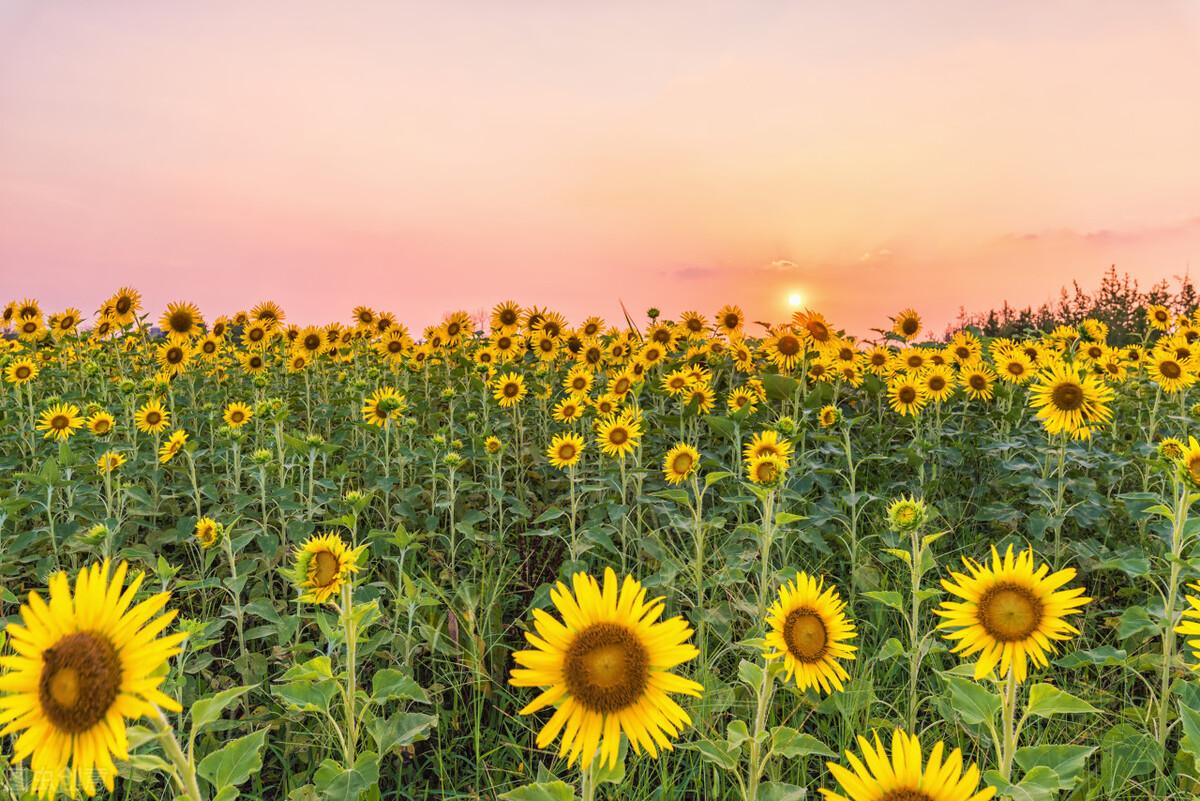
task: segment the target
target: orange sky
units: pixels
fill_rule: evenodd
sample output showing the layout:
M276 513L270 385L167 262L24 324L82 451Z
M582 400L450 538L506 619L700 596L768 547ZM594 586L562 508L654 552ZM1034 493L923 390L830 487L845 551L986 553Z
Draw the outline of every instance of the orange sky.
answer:
M270 296L303 322L344 318L357 302L387 308L417 326L455 308L478 309L506 297L555 306L576 320L591 312L619 319L618 298L638 311L653 303L670 313L738 300L757 319L783 319L790 292L859 333L912 304L939 329L963 307L1042 302L1074 278L1090 288L1110 262L1147 282L1184 273L1200 253L1200 4L1179 2L578 3L200 2L49 3L0 0L0 296L35 295L52 309L74 304L89 311L119 283L139 286L154 311L176 298L190 298L215 315Z

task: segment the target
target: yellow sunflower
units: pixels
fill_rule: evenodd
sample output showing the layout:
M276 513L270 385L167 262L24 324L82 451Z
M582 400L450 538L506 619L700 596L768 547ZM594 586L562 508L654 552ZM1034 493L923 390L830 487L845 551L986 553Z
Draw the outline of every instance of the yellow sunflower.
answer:
M585 447L584 440L581 435L574 433L566 433L553 436L551 443L546 452L548 459L553 466L559 469L567 469L573 467L579 462Z
M631 453L638 447L642 434L641 421L634 415L627 412L610 416L597 423L596 440L601 450L605 455L622 458Z
M955 388L955 379L953 370L945 365L933 365L922 370L917 378L920 382L927 398L935 403L940 403L950 398Z
M1030 405L1038 410L1037 415L1050 435L1055 435L1064 432L1079 440L1091 436L1091 426L1107 422L1112 414L1109 404L1113 397L1113 390L1097 377L1080 373L1072 366L1059 362L1050 366L1030 389Z
M634 578L626 576L619 589L616 573L608 567L601 584L595 578L580 572L573 576L573 591L560 581L549 596L562 618L561 622L542 610L534 610L534 631L524 634L532 648L514 653L515 668L509 678L512 686L543 688L541 694L519 712L528 715L552 705L558 708L537 736L537 746L543 749L563 733L559 751L571 766L578 760L586 770L598 755L601 766L613 766L617 762L622 733L636 753L644 751L656 758L660 750L671 750L671 742L692 720L670 695L700 696L702 685L672 673L672 669L695 658L699 652L689 641L693 630L681 616L660 621L664 611L663 598L646 599L646 591Z
M26 384L34 380L37 376L39 372L39 368L33 360L26 358L16 360L8 365L5 370L5 378L7 382L19 386Z
M1178 634L1194 638L1186 641L1186 645L1191 648L1193 658L1200 660L1200 597L1184 593L1184 597L1190 606L1182 614L1183 618L1175 630ZM1189 586L1194 591L1200 592L1200 583L1196 583ZM1200 661L1192 666L1192 670L1200 671Z
M761 349L766 358L780 370L791 371L801 362L805 355L806 349L802 337L789 329L785 328L773 334L762 342Z
M84 425L85 421L81 414L79 407L70 403L57 403L42 412L35 429L44 432L44 438L65 441Z
M188 440L188 433L181 429L173 432L161 446L158 453L160 463L165 464L169 462L184 449Z
M747 475L752 482L759 485L770 487L774 486L782 481L788 468L788 463L785 458L773 453L766 453L746 459Z
M236 429L241 427L248 423L253 418L254 414L253 408L246 404L238 402L232 402L227 405L223 413L223 419L226 424L232 428Z
M825 586L823 580L799 571L793 580L782 585L777 598L768 611L767 622L768 631L764 639L766 660L783 659L787 681L794 679L801 692L811 688L826 693L845 688L843 682L850 678L839 660L854 660L856 648L847 642L857 637L855 625L845 614L845 605L834 586Z
M922 749L916 737L897 729L893 732L890 755L875 733L873 744L861 735L857 738L862 760L852 752L845 752L850 769L833 762L826 763L829 771L838 782L840 793L822 787L818 790L826 801L990 801L997 792L992 786L979 789L980 773L978 766L972 762L964 772L962 752L955 748L948 757L944 757L945 747L942 742L936 742L922 768Z
M359 569L359 561L366 549L366 544L351 549L336 532L311 536L295 553L293 564L288 573L290 580L301 592L300 601L322 604L339 593Z
M224 529L222 524L210 517L202 517L196 522L193 533L198 545L203 549L206 550L211 548L220 542Z
M785 438L780 437L779 432L769 430L753 434L750 441L744 447L744 456L747 461L761 456L772 455L779 457L786 462L790 457L793 447L791 442Z
M389 427L393 421L400 418L407 406L406 397L392 386L385 386L374 391L364 402L360 410L364 421L370 425L381 427Z
M745 387L737 387L728 393L726 401L726 405L731 412L737 412L741 410L746 409L748 413L752 414L756 408L757 400L757 395L752 391Z
M155 434L163 432L170 425L170 416L169 412L158 399L151 399L141 406L135 414L135 425L140 432Z
M892 409L903 416L912 415L916 417L928 402L928 398L924 384L911 375L898 374L888 381L887 393L889 405Z
M160 319L160 328L172 339L186 339L191 336L198 333L203 325L203 318L198 307L192 302L173 302L168 304L167 308Z
M1057 653L1055 642L1068 640L1080 632L1065 620L1091 601L1082 587L1059 590L1076 576L1075 568L1068 568L1052 573L1046 563L1035 568L1032 548L1015 555L1011 544L1002 558L993 545L991 565L964 558L968 573L951 572L954 581L942 579L943 589L964 600L943 602L935 613L944 619L937 627L948 631L945 638L957 642L951 650L964 658L978 654L975 670L976 680L990 675L998 665L1001 679L1012 673L1017 682L1026 681L1029 661L1043 667L1048 665L1047 654Z
M1177 445L1180 452L1175 458L1193 485L1200 487L1200 444L1193 435L1185 448L1176 440L1165 439L1160 445L1160 452L1165 454Z
M524 375L512 372L499 375L493 382L494 388L493 396L502 408L511 408L520 402L528 393L524 380Z
M88 418L87 422L87 426L90 432L96 436L104 436L109 434L114 430L115 422L114 416L106 411L97 411Z
M831 428L837 424L842 418L842 414L838 407L831 405L825 405L818 411L818 423L823 428Z
M519 329L522 311L520 305L510 300L501 303L493 308L491 316L491 328L496 331L501 331L508 334L513 334Z
M700 455L696 448L686 443L681 442L676 444L665 454L663 462L663 471L666 481L672 484L680 484L694 473L699 465Z
M1198 378L1190 362L1181 360L1172 349L1156 349L1150 352L1146 365L1147 373L1151 379L1167 393L1173 394L1194 384Z
M960 384L970 399L977 400L990 401L994 396L994 383L997 375L986 365L979 361L971 361L962 364L958 378Z
M571 423L580 419L583 415L585 408L586 401L582 401L578 398L573 396L558 402L553 409L552 416L555 421L562 423Z
M1155 329L1162 331L1167 331L1170 327L1172 320L1171 312L1164 306L1155 304L1151 304L1146 307L1145 312L1148 323Z
M33 792L41 798L52 797L63 785L72 797L79 787L89 796L97 794L96 776L111 793L117 769L114 760L129 759L126 720L156 715L156 707L178 712L181 705L158 689L167 677L166 661L180 652L185 632L157 637L176 618L175 609L159 616L169 599L169 593L159 593L133 606L133 601L144 579L140 572L126 589L127 566L123 561L111 575L108 561L83 569L76 578L73 592L66 573L58 572L50 578L48 603L35 591L20 608L21 624L9 623L6 630L14 653L0 658L5 673L0 680L0 735L13 735L13 761L31 759Z
M137 313L141 310L142 299L140 293L135 289L128 287L123 287L110 299L107 305L111 305L111 318L113 323L118 326L130 325L135 321Z
M102 454L97 460L96 464L98 472L102 475L110 474L126 463L126 456L118 451L109 450Z
M917 337L922 329L922 321L920 315L914 310L910 308L900 311L894 319L893 332L907 341L912 341Z

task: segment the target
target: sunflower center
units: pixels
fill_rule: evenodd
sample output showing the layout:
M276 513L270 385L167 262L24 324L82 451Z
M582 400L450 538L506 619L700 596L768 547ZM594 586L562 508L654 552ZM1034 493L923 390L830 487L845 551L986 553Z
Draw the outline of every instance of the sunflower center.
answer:
M1053 402L1057 408L1066 411L1074 411L1083 407L1084 395L1082 387L1074 383L1063 383L1054 388L1052 395Z
M649 682L649 655L634 633L624 626L613 623L596 623L583 630L577 635L565 654L563 672L569 690L573 697L588 710L607 713L618 711L637 703Z
M907 318L903 320L901 328L906 335L914 335L919 329L919 324L915 318Z
M162 418L160 413L153 411L149 411L145 416L145 422L149 425L156 425L160 422Z
M315 334L311 334L305 337L304 343L305 347L310 350L315 350L319 348L321 344L321 337Z
M244 419L244 413L240 410L235 410L231 412L230 418L232 422L237 423L241 423Z
M724 326L729 329L736 329L740 323L739 317L735 314L728 314L724 317L723 322Z
M609 441L614 445L622 445L628 440L629 436L626 430L618 427L611 430L609 434Z
M890 790L881 797L880 801L933 801L932 797L923 791L914 789L902 788Z
M1006 365L1007 370L1011 375L1020 376L1024 374L1025 370L1024 366L1018 362L1011 362Z
M64 637L42 654L44 665L39 683L39 700L44 713L56 727L72 734L85 732L104 719L119 692L122 675L120 659L116 651L107 639L94 632L77 632Z
M174 346L168 350L167 354L169 363L176 364L183 360L183 350Z
M900 388L897 394L900 401L905 404L912 404L916 399L916 391L913 387L905 386Z
M50 420L50 426L52 429L61 431L67 428L70 423L70 418L62 414L57 414Z
M500 313L500 322L504 325L514 325L517 321L517 315L515 311L506 309Z
M520 388L515 382L511 382L504 385L503 392L504 396L510 398L515 397L518 393Z
M328 551L318 551L313 558L313 567L312 582L319 587L324 587L331 584L339 571L339 559Z
M986 378L979 374L972 374L969 379L969 385L976 390L982 390L986 388L987 384Z
M574 457L576 453L576 448L574 444L569 443L565 443L559 446L559 458L562 460L568 460Z
M928 385L930 389L936 392L943 390L946 386L946 382L945 378L939 375L930 377Z
M783 627L783 637L792 656L799 661L809 663L819 661L828 649L828 633L822 620L813 610L803 608L794 610L788 614Z
M181 333L186 333L190 331L193 323L193 319L190 313L186 311L180 310L171 314L168 321L170 328L175 331Z
M18 379L24 379L28 378L31 373L31 368L26 365L21 365L16 368L15 374Z
M115 304L115 308L118 314L124 315L130 310L132 303L131 299L127 297L120 297Z
M694 461L691 453L680 453L675 456L672 462L672 471L677 474L685 474L690 471Z
M789 334L780 337L777 343L777 349L782 355L789 356L797 355L800 349L800 339L794 336Z
M1171 361L1164 361L1160 367L1160 371L1165 378L1172 379L1180 378L1182 371L1178 363Z
M1027 588L1014 584L1000 584L987 591L978 603L980 623L990 636L1001 642L1012 642L1026 639L1040 626L1044 613L1043 603Z

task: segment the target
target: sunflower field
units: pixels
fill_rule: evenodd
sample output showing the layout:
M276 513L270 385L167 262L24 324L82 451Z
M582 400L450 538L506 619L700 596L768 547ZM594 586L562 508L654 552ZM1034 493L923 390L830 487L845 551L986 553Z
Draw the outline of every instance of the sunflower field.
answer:
M738 306L609 324L594 316L572 324L554 310L502 302L488 314L456 313L418 334L387 313L359 306L340 323L294 326L273 301L217 318L182 300L153 315L135 289L121 288L92 316L73 308L50 315L32 298L4 306L0 350L0 597L6 622L0 645L0 792L5 799L99 796L126 799L661 801L676 799L915 801L1190 799L1200 795L1200 513L1199 409L1200 318L1155 305L1145 309L1145 336L1123 342L1096 319L1004 340L967 328L942 339L925 335L920 314L905 308L869 342L846 335L815 311L771 326L749 322Z

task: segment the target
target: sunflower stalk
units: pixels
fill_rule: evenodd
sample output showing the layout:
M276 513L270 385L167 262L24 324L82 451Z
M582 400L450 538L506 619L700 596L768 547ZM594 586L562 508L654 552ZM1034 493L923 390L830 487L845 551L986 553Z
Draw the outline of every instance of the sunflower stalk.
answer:
M155 707L155 713L152 719L157 729L158 738L173 769L172 775L180 790L192 801L206 801L200 789L193 761L186 756L181 748L170 723L161 710Z
M347 580L342 584L340 610L345 637L346 653L344 702L345 718L344 763L347 767L355 765L358 734L358 719L356 709L357 678L356 671L357 641L357 626L353 611L352 582Z
M1164 598L1163 636L1157 721L1155 733L1160 750L1164 749L1169 738L1172 685L1171 677L1177 643L1175 622L1183 553L1187 539L1186 532L1190 508L1194 496L1184 480L1180 470L1175 470L1173 480L1174 502L1171 517L1172 528L1171 539L1170 570Z

